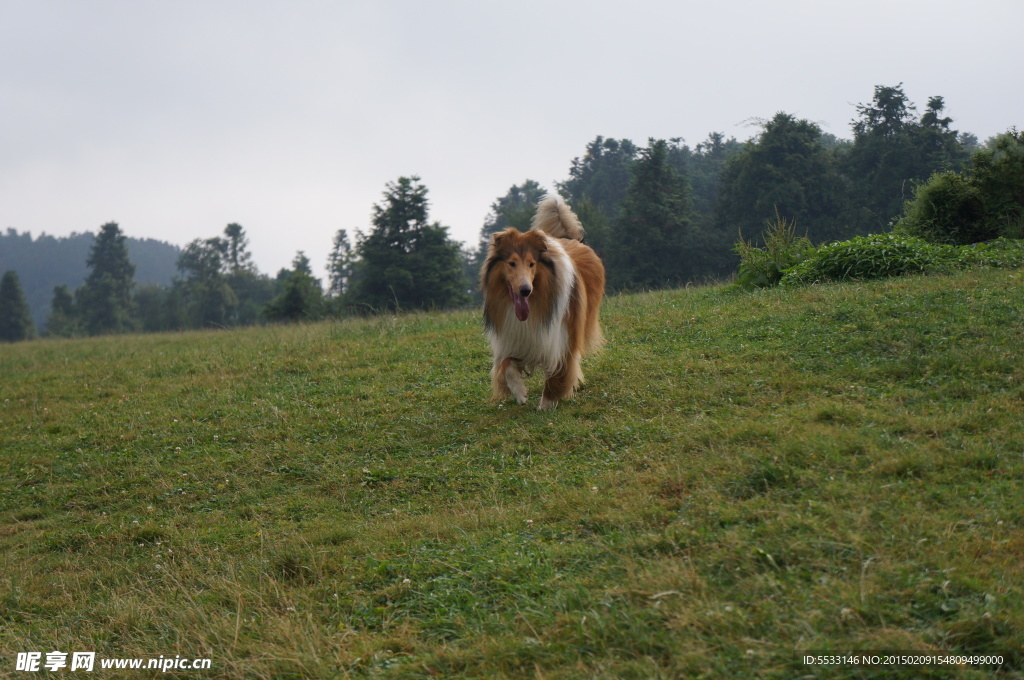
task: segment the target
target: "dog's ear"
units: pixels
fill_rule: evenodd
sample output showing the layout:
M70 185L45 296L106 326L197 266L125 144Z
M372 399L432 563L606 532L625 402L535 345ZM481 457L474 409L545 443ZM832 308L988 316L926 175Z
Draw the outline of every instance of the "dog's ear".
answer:
M488 257L498 257L498 254L504 250L503 246L507 243L507 236L506 232L493 233L488 250Z
M540 231L534 230L530 230L527 234L531 246L535 249L538 254L544 254L548 249L546 237Z
M500 232L494 233L492 236L491 243L494 248L499 248L507 243L514 235L518 235L519 231L511 227Z

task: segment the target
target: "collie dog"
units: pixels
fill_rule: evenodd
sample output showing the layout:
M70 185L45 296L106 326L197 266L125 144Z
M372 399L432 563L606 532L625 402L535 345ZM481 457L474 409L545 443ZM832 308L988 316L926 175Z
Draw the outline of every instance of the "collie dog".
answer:
M521 405L527 402L527 391L523 375L540 366L546 374L539 406L540 411L552 408L561 400L568 399L583 380L580 364L582 355L598 348L603 342L598 316L605 285L605 273L600 258L583 241L584 230L577 217L560 197L549 195L541 200L527 233L511 228L494 234L480 275L486 333L493 351L492 384L494 401L512 397Z

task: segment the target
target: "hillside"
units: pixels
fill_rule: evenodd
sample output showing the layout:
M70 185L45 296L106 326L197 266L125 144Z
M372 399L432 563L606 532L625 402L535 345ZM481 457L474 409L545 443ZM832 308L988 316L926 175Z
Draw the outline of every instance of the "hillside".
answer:
M99 657L210 657L213 671L176 677L597 678L712 677L990 677L989 671L964 667L817 667L804 665L798 652L941 650L1003 656L1002 677L1024 677L1024 392L1019 343L1024 335L1024 270L974 271L956 275L747 293L725 287L612 297L603 315L608 348L583 364L589 384L577 398L553 412L536 412L538 376L531 378L531 408L487 403L489 359L477 312L462 312L231 331L20 343L0 352L0 427L5 471L0 502L0 646L13 651L96 651Z
M5 233L0 233L0 274L11 269L17 272L37 329L43 329L49 316L54 287L65 284L73 291L83 283L89 272L86 262L95 237L92 233L76 233L66 237L55 237L44 234L34 238L28 233L19 233L9 228ZM180 247L157 240L128 237L126 241L130 260L136 267L135 283L170 285L177 271L176 264Z

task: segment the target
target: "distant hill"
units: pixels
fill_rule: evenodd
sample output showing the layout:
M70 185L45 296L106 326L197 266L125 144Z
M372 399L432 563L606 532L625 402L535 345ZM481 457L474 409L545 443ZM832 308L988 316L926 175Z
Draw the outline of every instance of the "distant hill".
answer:
M0 234L0 274L9 270L16 270L38 331L42 329L49 314L54 287L64 284L73 290L83 283L88 273L86 261L95 236L92 232L74 233L63 238L43 234L34 239L29 232L19 233L11 227ZM176 262L181 250L178 246L153 239L129 238L127 242L130 260L136 267L135 280L137 284L155 284L170 285L177 271Z

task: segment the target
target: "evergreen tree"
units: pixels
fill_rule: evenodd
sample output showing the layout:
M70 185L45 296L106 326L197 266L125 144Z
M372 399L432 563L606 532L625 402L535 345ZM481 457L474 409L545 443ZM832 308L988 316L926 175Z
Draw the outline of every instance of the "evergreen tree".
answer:
M188 324L192 327L222 327L232 325L238 305L238 298L226 279L225 264L229 250L228 242L218 237L206 239L196 239L188 244L178 258L178 268L186 276L181 285Z
M236 223L229 223L224 231L224 260L229 274L236 275L243 272L250 273L255 272L255 267L252 263L251 255L248 249L249 242L243 227Z
M84 283L76 292L76 305L85 331L90 334L125 332L132 329L132 292L135 268L129 259L125 236L116 223L108 223L102 226L94 241L86 263L90 271Z
M691 231L692 200L688 183L672 166L669 160L669 146L665 141L652 139L634 164L627 194L622 203L621 214L611 234L612 247L607 255L610 284L613 288L632 287L661 288L686 282L694 273L693 240L695 234Z
M153 284L137 285L135 296L136 326L143 332L157 332L175 330L187 327L188 323L183 305L181 285L169 287Z
M469 282L465 280L459 244L449 239L447 228L435 223L428 223L427 188L419 183L419 177L400 177L398 182L387 184L383 203L373 206L372 232L360 238L356 248L359 261L355 274L356 281L353 287L353 302L365 310L374 311L382 309L448 307L463 304L468 298Z
M711 132L706 140L698 144L689 159L688 172L694 199L694 211L708 222L713 219L718 203L718 196L722 176L730 158L742 152L744 146L734 138L725 139L724 134L717 132Z
M477 269L484 261L493 234L513 226L520 231L528 231L532 218L535 213L537 205L546 192L536 181L528 179L519 185L513 185L504 196L498 198L490 205L490 212L486 217L479 236L474 264Z
M336 233L328 259L327 266L327 271L329 279L328 294L335 297L344 296L349 290L352 278L355 255L346 230L342 229Z
M614 223L618 216L621 204L629 189L632 166L640 150L628 139L617 140L598 136L587 147L585 156L572 160L569 179L556 185L560 192L573 207L580 206L584 200L590 201L593 208L599 209L608 223Z
M610 246L611 226L606 214L588 198L584 198L572 206L585 231L585 241L600 257L604 258Z
M267 304L263 313L268 319L276 321L307 321L321 318L323 311L323 296L320 281L313 276L309 260L301 250L296 254L290 271L283 271L279 278L282 284L282 292Z
M232 291L237 301L235 306L228 310L228 322L232 325L251 325L260 321L263 307L275 296L276 287L269 277L260 274L253 263L248 240L243 227L236 223L231 223L224 229L221 264L221 271L225 281Z
M51 311L46 324L46 335L53 337L71 337L79 333L79 328L73 295L67 285L61 285L54 288L51 304Z
M466 304L470 299L469 292L472 286L465 276L465 263L460 245L449 237L447 228L435 223L425 227L411 262L418 293L404 304L422 309L441 309L454 307Z
M0 274L10 268L19 271L19 279L37 329L47 328L54 288L63 284L73 292L83 284L89 272L86 263L96 235L92 233L75 233L65 236L53 236L43 233L33 238L28 232L21 234L10 228L0 232ZM129 260L136 266L134 280L137 285L147 283L172 284L176 259L180 251L179 247L152 239L126 237Z
M922 163L935 168L954 165L961 166L968 155L962 144L958 133L950 128L953 119L942 115L945 107L943 96L930 97L925 113L921 117L918 133L920 137L919 146Z
M0 281L0 341L13 342L31 338L34 334L34 327L26 300L16 271L10 270L5 273Z
M694 220L694 229L700 235L707 256L702 263L702 275L717 278L727 276L736 268L736 262L731 246L736 237L735 230L722 224L717 218L723 176L730 160L742 152L745 147L734 138L726 139L722 133L711 132L706 140L698 144L687 159L688 176L693 194Z

